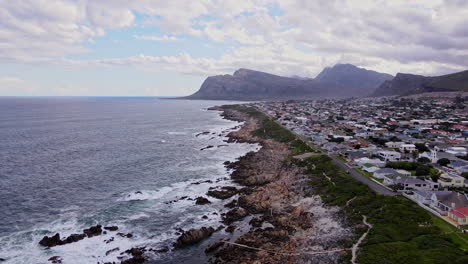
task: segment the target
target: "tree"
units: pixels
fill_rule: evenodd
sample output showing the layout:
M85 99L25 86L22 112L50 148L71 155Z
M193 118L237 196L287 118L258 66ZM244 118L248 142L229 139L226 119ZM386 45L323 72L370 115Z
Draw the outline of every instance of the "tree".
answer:
M418 159L417 162L425 164L428 163L432 162L431 161L429 158L425 157L422 157Z
M460 175L462 176L466 179L468 179L468 172L464 172Z
M428 147L425 144L421 143L416 143L415 145L419 153L420 152L424 152L429 151Z
M358 149L357 150L361 148L361 147L358 143L354 148L354 149Z
M433 182L437 182L437 181L439 178L441 174L441 172L436 169L432 168L429 173L429 175L431 179Z
M415 175L418 176L424 176L429 175L430 171L430 167L423 165L416 167L416 171Z
M446 158L441 158L443 159L440 159L437 161L437 165L438 164L441 166L448 166L446 165L450 164L450 160Z

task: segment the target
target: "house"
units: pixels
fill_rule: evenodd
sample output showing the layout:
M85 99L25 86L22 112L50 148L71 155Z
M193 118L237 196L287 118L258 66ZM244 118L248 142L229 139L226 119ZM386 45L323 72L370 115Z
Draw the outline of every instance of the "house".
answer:
M459 169L464 167L467 166L468 166L468 161L460 160L454 160L450 162L447 166L458 172Z
M468 199L466 195L456 192L452 191L447 194L441 194L433 193L431 197L431 201L430 204L432 208L436 209L439 213L443 215L447 215L449 211L456 208L467 207L468 205Z
M450 145L443 143L439 143L435 145L434 148L437 151L446 151L448 147L449 149Z
M374 171L374 177L379 179L383 179L385 176L394 174L398 174L399 173L395 170L390 168L384 168Z
M447 172L446 172L439 177L438 182L442 188L447 187L464 187L465 178L459 175L453 173Z
M454 160L457 158L452 154L444 152L438 152L434 149L429 152L424 152L419 154L419 158L425 157L430 159L432 163L436 163L439 159L446 158L450 160Z
M403 187L403 190L430 190L437 189L439 185L437 183L430 181L422 180L414 178L399 178L397 177L393 182L394 185L398 185Z
M350 160L353 161L357 159L363 158L368 156L362 152L349 152L351 153L346 153L345 157Z
M468 207L464 207L460 208L455 208L449 211L448 213L448 217L449 217L458 223L458 225L468 225Z
M397 173L402 175L405 176L411 176L411 172L401 169L395 171L397 172Z
M407 152L411 153L416 151L416 146L413 144L403 144L399 146L399 150L402 152Z
M454 155L455 156L465 156L467 155L467 151L465 147L450 147L448 148L447 148L446 152Z
M380 170L380 168L368 163L364 164L363 163L362 170L372 173L373 173L378 170Z
M360 158L355 160L354 163L355 164L360 167L363 167L365 163L366 164L370 164L377 167L384 167L386 163L385 162L380 160L381 159L371 159L364 157L365 158Z
M383 150L378 152L378 156L381 160L386 161L399 161L401 158L401 153L394 151L387 151Z
M441 191L422 190L416 190L418 191L414 191L413 198L418 202L425 204L430 204L431 202L431 200L432 194L443 195L447 195L452 191L445 191L447 190Z
M391 142L386 142L385 145L387 148L399 148L400 146L401 145L405 143L401 142L395 142L389 141Z

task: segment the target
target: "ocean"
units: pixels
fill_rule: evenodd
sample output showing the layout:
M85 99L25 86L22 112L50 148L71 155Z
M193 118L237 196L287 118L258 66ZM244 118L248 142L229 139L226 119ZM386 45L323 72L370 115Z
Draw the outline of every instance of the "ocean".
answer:
M134 247L146 246L156 249L170 247L177 237L177 228L187 229L205 226L219 227L220 213L223 207L223 201L208 197L212 203L207 205L197 205L189 199L204 195L211 186L233 185L223 162L232 161L248 152L257 150L260 146L252 144L227 143L225 135L237 127L239 123L222 119L217 111L206 111L207 107L235 102L209 101L167 100L151 98L60 97L0 97L0 259L5 259L4 263L52 263L47 260L53 256L63 257L63 263L100 263L116 261L121 252ZM118 232L133 234L131 238L123 237L111 232L69 244L47 249L37 244L43 236L58 233L65 237L96 224L118 226ZM206 257L202 250L210 240L193 247L162 254L154 254L150 263L206 263ZM225 235L222 230L213 237Z

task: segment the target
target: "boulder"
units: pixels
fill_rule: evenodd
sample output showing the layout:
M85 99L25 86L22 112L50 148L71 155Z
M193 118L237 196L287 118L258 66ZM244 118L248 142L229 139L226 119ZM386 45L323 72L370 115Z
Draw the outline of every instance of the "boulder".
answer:
M236 227L237 226L231 225L229 226L224 230L229 233L233 233L235 231Z
M201 227L203 228L189 230L182 233L174 244L174 248L178 249L193 245L211 236L215 231L215 229L211 227Z
M223 215L223 223L227 225L229 225L234 222L240 220L246 216L248 215L248 214L246 210L242 208L234 208Z
M45 247L52 247L63 244L60 238L60 234L58 233L53 236L50 237L46 236L45 235L39 243L41 245Z
M84 229L83 232L85 234L89 237L97 236L102 234L102 226L100 225L95 225L97 226L93 226L87 229Z
M61 264L63 259L59 256L54 256L50 258L47 260L52 262L51 263L57 264Z
M84 234L72 234L62 241L61 240L61 244L67 244L79 241L85 238L87 236Z
M234 187L230 186L225 186L220 189L222 190L209 190L207 193L208 196L216 197L215 198L224 200L229 198L237 194L238 193L238 189Z
M212 203L207 199L203 197L198 197L194 200L196 200L196 204L199 205L204 205Z
M114 231L118 230L118 227L116 226L106 226L108 227L104 227L104 229L110 231Z

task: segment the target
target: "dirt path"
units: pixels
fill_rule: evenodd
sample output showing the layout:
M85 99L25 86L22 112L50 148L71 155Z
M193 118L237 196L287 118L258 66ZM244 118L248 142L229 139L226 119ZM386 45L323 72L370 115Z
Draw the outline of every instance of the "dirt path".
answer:
M363 217L363 223L370 228L362 235L356 243L356 244L353 245L352 250L352 257L351 262L352 264L356 264L357 252L359 248L359 246L365 238L373 226L369 223L367 222L367 218L364 214Z

